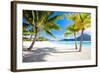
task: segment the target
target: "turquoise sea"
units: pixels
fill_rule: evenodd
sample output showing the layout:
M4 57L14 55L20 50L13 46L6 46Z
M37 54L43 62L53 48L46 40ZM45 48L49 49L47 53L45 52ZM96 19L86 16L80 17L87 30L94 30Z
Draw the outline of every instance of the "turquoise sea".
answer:
M61 44L65 44L70 46L74 46L75 45L75 41L51 41L54 43ZM91 41L83 41L82 43L83 47L90 48L91 46ZM77 45L79 46L80 45L80 41L77 41Z

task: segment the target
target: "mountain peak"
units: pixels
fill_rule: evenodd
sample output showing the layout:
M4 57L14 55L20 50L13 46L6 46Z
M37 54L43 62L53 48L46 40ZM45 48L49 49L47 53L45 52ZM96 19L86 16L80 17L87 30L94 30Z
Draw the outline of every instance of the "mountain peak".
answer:
M84 32L83 37L83 41L91 41L91 36L89 34L85 34ZM75 39L63 39L60 41L75 41ZM81 37L82 36L80 36L76 38L78 42L79 40L80 42Z

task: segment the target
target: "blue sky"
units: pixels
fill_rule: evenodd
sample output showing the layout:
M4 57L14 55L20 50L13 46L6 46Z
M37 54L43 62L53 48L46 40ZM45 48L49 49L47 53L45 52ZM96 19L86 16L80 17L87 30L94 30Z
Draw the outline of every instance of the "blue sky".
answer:
M54 40L58 40L68 38L74 38L73 35L67 36L69 37L64 36L64 33L67 31L66 28L68 25L72 25L74 22L73 21L68 19L68 18L64 16L65 17L61 19L56 21L55 23L60 26L61 29L59 30L52 30L52 32L54 35L55 37L56 35L56 39L51 36L46 34L45 32L41 32L40 35L41 36L43 36L49 39ZM53 12L55 13L51 16L53 16L61 14L66 14L66 15L72 12ZM89 32L89 33L86 34L89 34L90 32L91 31L89 30L85 32ZM22 20L26 23L27 23L25 19ZM77 36L81 35L80 34L79 32ZM30 28L31 28L31 27L30 26Z
M42 36L44 36L52 40L58 40L66 38L65 36L64 38L64 34L66 30L67 31L65 28L69 25L73 24L73 21L68 19L64 16L65 17L61 19L56 21L55 23L60 26L61 29L59 30L52 30L52 32L54 35L55 37L56 35L56 39L42 32L41 35ZM61 14L66 14L66 15L70 13L68 12L55 12L52 16L58 15Z

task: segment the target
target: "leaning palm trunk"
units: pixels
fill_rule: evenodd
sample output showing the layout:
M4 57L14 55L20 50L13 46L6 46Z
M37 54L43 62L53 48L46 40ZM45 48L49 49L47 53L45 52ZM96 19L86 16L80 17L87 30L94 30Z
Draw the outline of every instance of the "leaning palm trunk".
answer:
M82 48L83 36L84 29L82 29L80 41L80 45L79 52L81 52Z
M27 50L31 50L33 47L37 38L38 33L37 28L35 34L35 35L33 40L30 46Z
M77 51L77 41L76 36L76 32L74 32L75 42L75 48Z

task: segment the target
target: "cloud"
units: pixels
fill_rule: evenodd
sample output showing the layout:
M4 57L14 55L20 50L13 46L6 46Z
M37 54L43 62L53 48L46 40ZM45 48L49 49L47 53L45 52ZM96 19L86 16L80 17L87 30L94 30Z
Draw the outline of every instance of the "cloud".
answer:
M87 28L89 29L85 29L84 33L91 35L91 28Z

